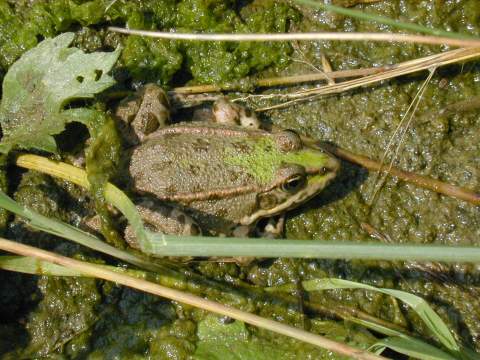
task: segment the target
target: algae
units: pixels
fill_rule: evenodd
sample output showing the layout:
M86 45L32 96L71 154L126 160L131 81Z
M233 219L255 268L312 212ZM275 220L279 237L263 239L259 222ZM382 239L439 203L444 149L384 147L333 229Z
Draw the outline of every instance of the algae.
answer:
M180 81L203 82L223 82L254 76L312 72L311 67L291 59L307 61L321 68L321 56L325 55L335 70L385 65L439 52L443 48L416 45L394 44L320 42L299 44L300 52L284 44L207 44L127 38L104 31L107 25L203 31L395 31L387 26L363 22L324 12L292 7L283 2L259 1L116 1L109 7L110 1L0 1L0 66L3 73L25 51L42 39L69 30L76 30L75 44L88 51L112 49L121 44L125 47L116 74L123 87L151 81L171 86ZM24 349L37 357L54 350L53 356L69 358L185 358L194 354L198 339L198 326L206 316L202 311L103 282L29 277L2 272L2 320L0 349L6 358ZM291 238L372 241L362 229L362 223L368 223L395 242L477 244L480 237L480 208L389 178L372 206L367 205L375 176L344 162L340 176L316 199L289 215L286 234ZM480 349L480 304L477 292L480 277L476 266L375 262L275 259L241 267L234 264L201 263L191 267L206 277L235 284L244 281L260 288L324 277L339 277L383 287L400 289L424 297L465 344ZM478 65L470 63L438 70L429 85L405 140L397 166L474 189L480 189L479 123L477 110L441 115L441 110L447 106L480 94ZM371 87L268 113L263 118L274 123L378 159L425 76L416 74ZM245 296L224 296L213 285L176 281L173 285L243 309L299 326L310 326L310 330L340 340L354 339L354 343L369 344L371 335L341 322L323 321L318 313L309 313L308 322L298 308L276 301L266 301L245 290ZM476 0L417 1L401 0L356 6L383 15L474 35L480 35L480 8ZM27 173L12 175L15 199L44 213L75 224L94 207L78 189L45 176ZM408 328L428 340L427 332L415 314L393 302L386 295L360 291L327 291L321 294L310 294L309 301L327 308L350 307ZM8 225L7 237L75 255L81 252L78 247L71 248L52 236L33 232L16 219ZM306 358L311 356L313 349L297 342L280 338ZM58 304L52 324L43 324L51 304ZM249 328L253 335L275 341L271 334ZM63 337L59 329L71 335Z
M0 27L0 68L6 69L25 51L33 47L42 39L78 26L86 27L94 25L122 24L132 28L141 29L176 28L180 31L271 32L281 32L288 31L290 22L298 19L298 13L291 7L284 3L271 0L265 1L257 1L242 7L242 12L235 11L236 1L225 1L185 0L177 2L172 0L152 1L83 1L79 2L63 0L34 1L32 5L26 1L11 2L0 0L1 17ZM135 37L119 37L100 31L88 41L81 35L84 41L79 42L87 48L97 47L100 41L105 47L120 43L124 46L122 64L128 71L130 79L135 83L142 82L156 82L167 86L180 70L187 72L194 81L204 83L226 82L240 79L270 66L283 67L288 63L291 46L285 43L269 43L265 44L251 43L236 44L230 43L177 42Z

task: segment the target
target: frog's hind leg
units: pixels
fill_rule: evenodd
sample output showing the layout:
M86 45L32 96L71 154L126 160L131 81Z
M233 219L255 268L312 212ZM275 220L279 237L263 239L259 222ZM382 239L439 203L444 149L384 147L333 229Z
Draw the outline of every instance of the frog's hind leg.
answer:
M255 129L259 129L261 124L254 111L250 109L240 105L231 102L225 97L219 99L214 102L212 110L213 116L213 121L220 124L233 125L240 126L246 128Z
M143 141L145 137L152 133L158 129L169 125L170 117L170 107L167 96L164 90L155 84L146 84L137 90L135 94L124 100L118 105L115 111L116 117L122 120L122 130L127 140L131 145L135 145Z
M140 141L142 141L144 137L152 133L158 129L169 125L170 117L170 107L167 96L164 90L155 84L147 84L139 90L141 98L141 102L137 113L131 124L132 127L139 137Z
M145 227L154 232L157 232L165 234L191 236L201 235L201 229L193 219L182 211L178 209L169 206L157 204L150 200L142 200L141 203L136 205L136 207L140 214L144 223ZM132 227L128 225L125 230L125 239L133 248L138 248L138 243Z

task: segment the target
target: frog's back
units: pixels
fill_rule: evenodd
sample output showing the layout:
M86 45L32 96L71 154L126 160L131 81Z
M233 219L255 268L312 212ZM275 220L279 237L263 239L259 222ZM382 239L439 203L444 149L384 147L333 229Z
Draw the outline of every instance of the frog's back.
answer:
M262 135L259 131L247 132L241 129L217 126L204 127L205 125L197 128L192 125L179 125L167 127L133 151L130 163L130 172L136 189L142 192L154 194L160 199L175 198L181 198L182 194L199 194L241 187L254 184L254 178L237 165L231 164L225 160L237 154L251 152L252 139ZM223 131L225 136L221 136Z
M143 193L152 195L159 199L180 205L189 210L201 225L216 228L224 228L238 222L245 214L253 212L256 206L256 193L258 188L262 187L250 173L240 166L228 160L236 155L251 153L253 145L258 137L265 136L265 131L247 131L241 128L215 125L195 127L194 123L171 126L161 130L133 151L129 166L134 188Z

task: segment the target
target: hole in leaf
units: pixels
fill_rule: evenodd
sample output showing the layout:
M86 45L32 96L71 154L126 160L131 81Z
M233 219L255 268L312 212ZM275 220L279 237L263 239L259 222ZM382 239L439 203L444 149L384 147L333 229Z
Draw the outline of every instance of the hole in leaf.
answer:
M95 71L95 81L98 81L101 77L103 73L103 71L98 69L96 70Z
M76 79L79 83L83 83L84 79L84 77L82 76L77 76Z

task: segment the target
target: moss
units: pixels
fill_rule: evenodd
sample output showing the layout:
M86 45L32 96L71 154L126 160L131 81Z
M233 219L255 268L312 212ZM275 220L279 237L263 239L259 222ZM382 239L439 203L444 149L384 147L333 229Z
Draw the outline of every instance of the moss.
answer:
M88 180L91 185L90 191L95 201L95 207L98 215L101 221L101 231L107 242L119 248L124 247L125 244L118 232L108 209L104 196L104 186L109 181L117 174L122 148L121 140L114 121L110 116L104 116L101 112L102 116L97 116L95 120L89 125L90 139L89 143L85 150L86 164L86 168Z
M40 357L57 352L67 342L84 332L89 332L97 317L95 309L100 303L102 299L96 285L96 280L92 279L68 278L40 277L38 287L43 297L34 311L29 314L28 321L26 328L30 336L30 340L27 348L22 350L21 355L29 357Z
M174 27L181 31L254 32L284 32L288 30L289 22L297 18L298 14L288 5L271 0L267 1L257 1L242 7L242 11L238 12L234 10L238 5L236 1L184 0L177 3L173 0L132 2L123 0L114 2L110 7L105 1L88 1L54 0L29 2L20 1L11 6L6 0L0 0L3 19L0 23L0 67L6 69L25 51L36 45L39 40L79 26L84 27L111 23L137 29L167 29ZM180 69L187 69L195 82L208 83L221 83L237 80L262 70L270 66L283 67L288 61L291 48L287 43L251 43L233 44L229 43L175 42L148 38L132 37L123 37L123 46L122 65L129 71L132 82L156 82L166 86ZM99 50L99 45L110 46L109 35L105 33L96 33L82 29L77 33L86 49ZM89 32L90 42L85 35L85 32Z
M274 71L289 63L290 45L279 43L212 44L151 40L107 34L104 28L110 24L150 29L175 27L185 31L286 31L293 20L297 31L391 31L383 25L354 20L324 12L304 11L301 23L298 13L281 1L136 1L118 0L106 11L106 1L0 1L0 65L4 71L23 52L44 37L69 29L77 30L77 42L91 51L123 44L124 52L121 65L130 73L123 84L152 81L168 85L178 75L196 82L224 82L255 74L270 67ZM27 282L17 274L12 279L2 274L2 319L8 319L7 327L0 330L5 339L0 345L0 351L10 351L15 340L20 348L32 341L30 352L39 356L63 341L57 327L73 337L57 351L68 358L131 358L160 357L166 354L190 355L195 344L195 324L204 317L203 311L109 284L54 279L49 286L44 278L39 283L44 299L37 307L33 281ZM332 240L372 240L362 229L362 223L369 223L394 241L460 244L479 244L479 208L389 178L373 207L367 204L374 177L363 170L345 163L337 180L317 198L298 211L289 213L287 236L293 238ZM277 259L257 262L249 267L209 262L198 264L196 270L208 277L235 283L244 280L258 287L278 285L316 277L340 277L376 285L401 289L424 296L466 343L479 347L480 321L478 298L469 289L479 283L478 271L472 266L457 265L448 271L439 271L431 264L397 264L373 262ZM428 87L406 140L398 166L475 189L479 187L478 164L480 126L477 111L439 116L439 111L446 105L478 95L478 67L467 65L462 69L454 67L439 71ZM400 118L418 89L420 76L390 81L379 86L330 97L269 114L271 122L373 157L380 157ZM480 31L480 9L476 0L380 2L359 7L388 16L478 35ZM322 54L326 56L335 70L393 63L438 52L438 48L413 45L359 43L355 45L326 42L300 45L308 61L320 67ZM74 222L85 213L71 211L84 196L45 176L28 172L23 175L15 199L47 215ZM383 296L357 291L330 291L310 295L309 302L328 308L347 306L407 327L427 338L426 329L411 312L394 304ZM291 303L287 309L281 301L260 301L254 290L226 295L210 283L187 283L174 279L169 284L230 305L302 326L303 317ZM362 346L370 340L370 336L350 326L313 320L310 330ZM30 232L21 221L16 220L9 225L7 236L57 250L59 239ZM284 70L285 74L308 72L312 70L296 63ZM51 304L59 304L54 313L52 326L45 323ZM310 348L292 342L306 357L311 356ZM17 320L26 318L31 340ZM41 346L42 336L46 336L45 346Z
M186 56L186 64L196 82L204 83L220 83L239 79L271 66L281 67L288 62L292 47L287 43L240 43L196 42L183 45ZM223 1L188 0L181 3L178 9L181 20L176 24L185 31L192 30L210 32L235 32L239 33L260 32L286 32L290 21L298 18L298 14L285 4L274 1L257 1L245 6L239 14L225 8L228 4ZM196 15L198 10L200 15Z
M183 58L176 45L172 42L167 42L156 39L150 39L133 36L126 39L125 43L125 47L122 53L121 59L130 74L135 81L140 81L145 83L154 81L163 85L168 84L172 77L181 67Z

